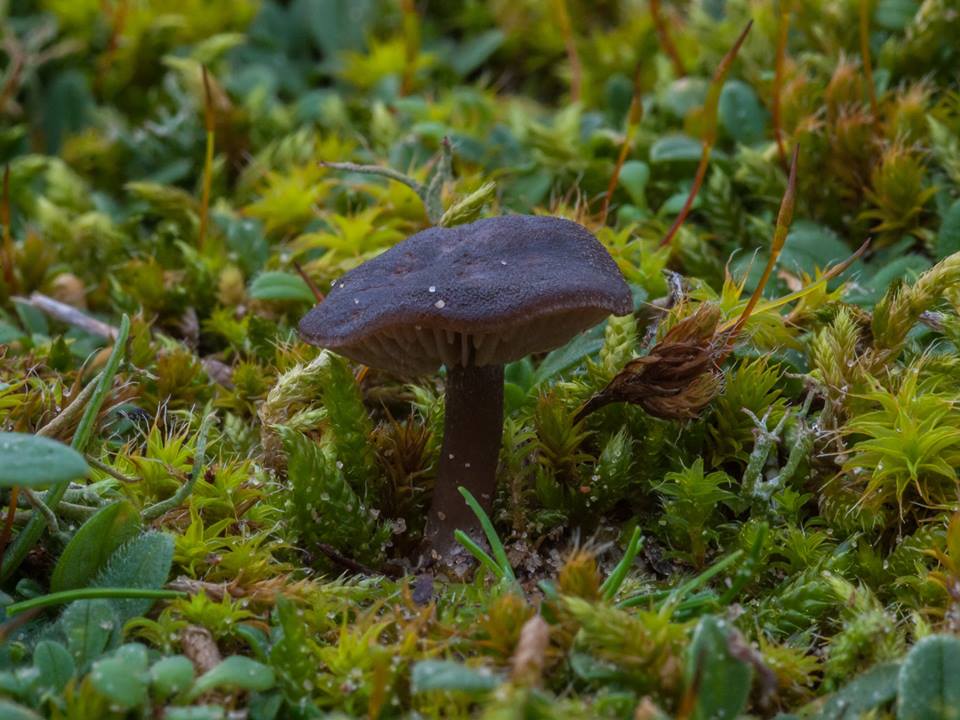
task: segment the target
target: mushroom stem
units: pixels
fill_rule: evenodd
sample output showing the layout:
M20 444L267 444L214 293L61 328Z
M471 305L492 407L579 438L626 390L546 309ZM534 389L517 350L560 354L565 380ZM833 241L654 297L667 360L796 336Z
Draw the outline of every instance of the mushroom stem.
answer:
M459 486L467 487L488 514L492 507L496 489L496 475L503 428L503 392L504 374L502 365L447 367L445 425L438 475L426 527L426 538L435 557L449 558L457 548L453 532L459 528L475 539L483 540L479 522L458 491Z

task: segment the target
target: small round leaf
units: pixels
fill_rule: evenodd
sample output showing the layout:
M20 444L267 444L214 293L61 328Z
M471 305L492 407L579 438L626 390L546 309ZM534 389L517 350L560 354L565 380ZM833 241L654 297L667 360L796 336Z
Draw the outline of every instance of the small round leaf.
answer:
M51 439L31 434L3 432L0 435L0 487L22 486L33 488L69 481L86 476L89 468L82 455L69 446Z

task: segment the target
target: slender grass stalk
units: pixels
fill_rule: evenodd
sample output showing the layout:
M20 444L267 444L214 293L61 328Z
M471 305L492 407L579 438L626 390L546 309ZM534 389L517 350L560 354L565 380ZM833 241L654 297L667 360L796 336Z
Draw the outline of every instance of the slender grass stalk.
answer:
M600 589L603 599L609 601L615 597L627 575L629 569L643 545L643 538L640 528L636 526L623 556L609 576L602 584Z
M859 0L859 36L861 56L869 100L872 114L875 122L879 119L879 108L874 81L870 45L870 14L871 4L870 0Z
M703 108L703 119L704 123L702 152L693 184L683 205L674 222L660 243L660 248L669 245L688 215L705 177L713 147L716 143L719 101L724 82L743 43L753 24L752 19L747 24L719 64L711 80Z
M343 171L382 176L394 181L399 182L407 186L423 199L426 191L425 186L405 174L388 167L347 162L319 161L322 167Z
M512 581L517 581L504 548L489 517L469 490L462 486L458 489L470 508L478 518L497 563L501 568L505 577Z
M77 600L94 599L172 599L186 596L185 592L169 590L158 590L135 588L80 588L71 590L52 593L8 605L6 611L8 617L29 610L69 603Z
M864 255L870 244L869 238L849 257L842 262L832 267L817 280L802 288L787 295L760 303L755 308L754 312L765 312L788 304L804 297L843 273L857 260ZM717 332L726 332L739 322L739 319L730 321L719 328Z
M5 518L2 532L0 532L0 571L2 571L2 566L3 554L10 540L14 525L19 497L19 486L13 486L10 491L9 498L9 504Z
M582 77L583 73L582 66L577 49L572 25L567 7L566 0L554 0L555 15L564 41L566 53L571 71L570 94L570 101L574 103L579 102L582 96Z
M106 47L99 59L96 76L94 82L97 91L102 92L104 82L115 58L127 21L129 6L128 0L118 0L114 3L110 19L110 33Z
M312 293L317 303L323 301L324 295L313 280L298 262L294 261L293 264L295 269Z
M454 531L454 536L457 541L463 545L478 562L485 567L497 578L501 580L506 579L506 575L498 563L487 553L468 535L463 531L458 529Z
M125 347L130 328L129 316L123 315L117 339L103 371L98 377L96 389L85 409L71 443L73 448L82 453L85 449L92 435L98 414L112 387L114 378L125 353ZM18 568L32 548L36 545L47 526L45 519L35 514L12 542L3 558L0 581L6 580ZM43 499L46 505L54 512L69 487L69 482L62 482L46 492Z
M124 357L130 329L130 319L125 313L121 320L118 335L111 353L99 379L96 390L85 410L70 445L79 452L84 452L90 440L94 430L97 416L112 387L114 378ZM50 501L49 494L45 499L46 503L55 509L56 503Z
M617 161L610 179L602 205L600 222L601 226L606 223L610 204L613 194L617 187L622 168L625 163L631 149L636 132L643 115L641 80L641 70L639 63L634 73L633 86L633 92L627 116L627 123L623 142L620 149Z
M88 403L95 393L100 381L103 371L99 371L81 390L67 407L37 431L37 435L46 437L57 438L82 415Z
M48 505L35 493L25 487L23 491L34 511L40 514L47 526L48 531L55 536L59 535L60 531L59 522L56 515Z
M406 97L412 90L415 77L416 64L420 51L420 24L414 0L401 0L401 4L403 16L403 33L405 48L404 66L399 94Z
M206 135L205 157L202 181L202 189L200 209L200 225L198 233L197 245L198 249L203 249L208 231L209 219L209 209L213 169L215 138L215 118L209 78L207 69L204 65L202 69L202 75L204 90L204 120Z
M14 270L14 252L12 236L10 201L9 193L10 171L9 164L4 168L3 180L2 199L0 199L0 221L3 225L3 268L4 278L10 294L15 294L17 291Z
M675 74L679 77L685 77L686 71L683 62L667 28L667 24L662 14L659 0L650 0L649 5L653 24L662 50L669 59L674 69Z
M636 595L617 603L617 607L622 608L634 607L654 601L663 601L659 612L667 612L670 616L688 599L692 599L690 595L711 579L726 569L738 560L743 554L743 550L737 550L708 568L699 575L674 589ZM716 595L709 593L702 596L700 600L705 601L716 600Z
M775 226L769 257L760 280L737 322L731 330L731 340L740 332L759 302L763 291L772 273L774 267L783 249L789 230L795 208L799 146L796 146L793 152L787 186L781 202Z
M724 607L729 605L739 594L755 575L760 559L760 555L768 533L769 527L765 522L760 524L756 537L748 555L744 562L737 571L728 588L720 598L719 603Z
M699 575L672 590L660 609L660 613L670 617L682 601L691 593L698 589L739 560L744 554L743 550L738 550L720 560Z
M782 94L784 78L786 50L790 21L790 11L788 5L788 0L780 0L779 6L777 35L775 55L775 68L772 92L772 98L771 119L780 162L785 172L790 171L783 137L782 116Z

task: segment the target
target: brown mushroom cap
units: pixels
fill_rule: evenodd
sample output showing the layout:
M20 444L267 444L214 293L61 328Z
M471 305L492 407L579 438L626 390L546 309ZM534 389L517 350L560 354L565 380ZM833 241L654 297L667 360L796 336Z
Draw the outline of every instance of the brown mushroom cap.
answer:
M337 279L329 295L303 318L298 329L307 342L336 351L367 365L403 374L421 374L434 371L438 366L504 364L532 353L552 350L611 314L623 315L632 311L631 293L614 261L593 235L578 223L555 217L507 215L450 228L434 227L416 234Z

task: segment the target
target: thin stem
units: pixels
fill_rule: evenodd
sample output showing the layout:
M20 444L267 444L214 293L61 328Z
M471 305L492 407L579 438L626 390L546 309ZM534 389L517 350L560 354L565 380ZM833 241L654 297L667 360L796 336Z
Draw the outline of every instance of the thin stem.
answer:
M95 85L98 93L102 91L104 81L113 63L126 23L128 12L128 0L118 0L114 5L111 20L111 30L107 45L99 61L95 81Z
M790 15L787 0L781 0L779 5L778 26L775 59L775 71L772 92L772 107L771 111L773 131L777 145L779 160L785 172L790 171L783 137L782 116L782 92L783 88L785 59L790 20Z
M643 111L641 85L641 69L638 63L633 80L633 92L627 118L627 126L616 164L608 185L602 206L600 224L605 225L613 194L616 189L623 166L629 154L637 128L643 116Z
M322 302L324 298L324 294L320 290L312 279L298 262L294 261L293 264L295 269L311 291L317 303Z
M114 378L118 370L125 353L125 348L130 330L130 319L125 313L122 317L118 334L112 351L97 385L96 390L81 419L71 444L73 448L80 452L84 451L94 431L96 420L101 408L112 388ZM55 508L55 504L47 500L48 504Z
M204 90L204 117L206 136L205 159L202 180L202 192L200 210L200 225L198 235L197 248L202 249L208 232L209 216L209 207L212 181L215 137L215 122L212 97L210 87L210 83L207 69L204 65L202 69L202 75Z
M98 511L101 506L91 506L68 502L61 500L57 507L57 515L66 520L82 523L88 519ZM37 514L31 509L19 509L16 513L14 522L15 526L22 526L29 522ZM20 502L18 506L22 507L24 503Z
M78 600L97 599L173 599L186 596L184 592L168 590L158 590L135 588L82 588L52 593L11 604L6 607L6 612L8 616L34 609L69 603Z
M125 475L109 465L100 461L89 454L85 454L85 459L89 465L121 482L128 484L136 483L140 479Z
M9 541L13 529L18 502L19 486L13 486L10 491L8 500L9 504L5 518L2 533L0 533L0 563L2 563L3 555ZM0 565L0 570L2 570L2 565Z
M783 249L791 224L795 206L799 152L799 145L794 149L787 186L778 212L773 239L768 260L761 277L752 295L731 332L730 341L740 332L754 310L771 275L774 267Z
M719 101L723 85L735 59L753 24L751 19L743 29L733 45L721 60L710 82L702 111L702 117L704 122L702 152L693 184L680 212L661 242L660 247L669 245L688 215L705 177L712 149L716 141Z
M871 4L870 0L859 0L859 35L861 55L864 71L864 77L867 84L867 90L874 121L879 120L879 111L873 74L869 35L870 31L870 14Z
M402 173L391 168L375 165L360 164L351 162L340 162L320 161L320 166L337 170L382 176L408 186L421 198L425 197L425 187L412 178Z
M670 618L683 599L738 560L744 554L743 550L737 550L717 562L712 566L697 576L671 591L665 602L660 609L660 613L666 617Z
M399 94L404 97L412 91L415 76L416 64L420 49L420 36L419 19L413 0L401 0L401 4L403 16L403 33L405 48L404 66Z
M577 49L572 25L567 7L566 0L556 0L554 5L557 18L564 41L567 56L571 72L570 101L576 103L580 101L582 93L582 66Z
M680 211L668 231L660 242L659 247L664 247L670 245L689 213L697 195L703 183L712 150L712 143L708 144L704 142L701 156L691 188Z
M53 536L58 536L60 532L59 524L56 515L48 505L37 495L28 488L24 487L23 492L33 508L40 516L46 524L48 530Z
M102 371L97 374L59 414L37 431L37 435L54 438L60 437L82 414L89 400L93 397L102 375Z
M635 527L623 557L602 585L600 589L603 599L609 601L613 599L620 588L632 564L643 545L643 539L640 527Z
M686 70L678 51L669 34L666 23L661 12L661 8L659 0L650 0L650 8L651 16L658 39L662 50L669 59L674 67L674 71L678 78L686 76Z
M498 536L489 516L479 504L476 499L466 488L461 486L457 488L479 521L496 560L502 571L503 576L514 582L516 578L504 547Z
M68 304L61 302L39 292L33 292L28 299L23 299L26 303L46 314L58 321L77 327L86 332L110 340L115 340L119 331L110 325L94 318Z
M454 531L454 537L456 541L463 545L478 562L489 570L493 576L500 580L505 579L504 569L477 543L468 535L462 530L458 529Z
M3 225L3 265L4 279L11 294L16 292L16 278L14 272L14 252L12 236L10 202L9 193L10 171L9 165L5 165L3 180L2 199L0 199L0 221Z

